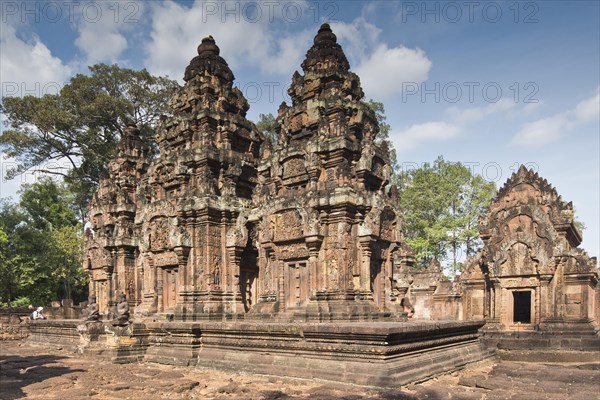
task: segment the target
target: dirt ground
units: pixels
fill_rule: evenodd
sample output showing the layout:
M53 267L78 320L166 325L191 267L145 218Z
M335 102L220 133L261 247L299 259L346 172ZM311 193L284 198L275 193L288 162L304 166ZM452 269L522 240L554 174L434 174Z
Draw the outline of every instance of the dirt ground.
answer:
M359 399L428 399L432 400L453 399L473 400L477 399L496 400L502 399L521 400L549 399L590 400L600 399L600 364L548 364L500 361L496 364L488 363L455 373L439 377L420 384L410 385L394 390L378 390L340 384L222 372L203 368L185 368L151 364L135 364L117 365L92 359L78 357L64 350L54 350L31 346L20 341L0 341L0 399L116 399L241 399L256 400L303 399L344 400Z

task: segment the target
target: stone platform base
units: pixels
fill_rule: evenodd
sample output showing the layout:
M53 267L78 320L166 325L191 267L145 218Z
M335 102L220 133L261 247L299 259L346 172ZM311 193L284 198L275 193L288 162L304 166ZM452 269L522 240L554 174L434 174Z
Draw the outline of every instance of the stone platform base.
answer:
M481 339L486 347L497 349L502 359L517 361L562 362L586 361L595 362L600 361L600 333L594 323L590 321L579 321L575 322L547 322L538 326L536 330L512 331L504 331L488 324L481 332Z
M600 363L600 351L572 351L562 350L558 351L554 350L498 350L497 353L499 359L509 361L526 362L549 363Z
M577 351L600 351L600 332L597 326L591 321L580 321L576 322L548 322L541 324L534 330L530 330L510 331L502 330L492 324L487 324L481 332L482 336L482 341L489 347L505 350L546 350L550 351L554 350Z
M80 336L77 330L77 325L81 324L81 321L75 320L37 320L28 322L29 334L27 341L32 344L63 348L72 351L77 351L80 341Z
M494 351L486 351L479 341L477 331L484 323L479 321L459 322L413 322L402 323L381 322L367 323L258 324L242 323L231 324L219 323L205 324L202 328L202 347L198 353L198 365L230 370L240 370L254 373L350 383L363 386L386 387L396 387L413 382L422 381L440 374L460 369L471 363L481 361L494 355Z
M83 328L80 321L44 321L34 325L30 341L65 345L73 343L80 354L106 359L118 363L134 362L141 360L179 366L199 366L269 375L323 380L377 387L394 387L425 380L437 375L453 371L494 356L494 350L486 350L479 339L478 329L483 326L484 321L444 322L420 321L403 322L305 323L218 322L161 322L149 321L116 329L101 323L89 323ZM45 336L34 332L50 332L54 329L68 333Z
M425 380L440 374L460 369L469 364L481 361L494 356L494 350L485 350L478 338L478 331L484 321L450 322L413 321L407 322L302 323L245 322L145 322L148 333L148 348L144 359L149 362L185 366L198 366L268 375L292 377L349 383L365 386L384 387L398 387L407 383Z
M29 335L26 341L31 344L54 347L58 347L75 352L83 356L95 357L115 363L125 363L142 361L147 347L147 332L144 325L133 324L127 327L114 327L110 324L99 322L84 322L80 320L42 320L29 322Z

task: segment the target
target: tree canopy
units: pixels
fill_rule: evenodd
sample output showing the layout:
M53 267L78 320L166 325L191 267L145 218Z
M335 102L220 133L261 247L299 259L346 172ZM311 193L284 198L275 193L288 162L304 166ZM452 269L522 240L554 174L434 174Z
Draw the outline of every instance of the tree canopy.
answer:
M396 151L390 139L391 126L386 122L387 118L385 114L385 107L383 103L374 101L373 99L368 99L370 100L364 103L375 112L379 127L379 131L376 139L376 143L386 148L389 152L391 166L394 171L398 169Z
M441 155L431 164L425 163L421 168L400 172L400 204L404 217L404 232L407 242L415 251L419 260L425 263L432 259L442 261L449 258L453 272L457 271L462 256L469 256L475 254L481 245L478 232L478 220L490 203L496 190L495 184L487 181L479 175L473 174L471 170L459 162L445 161Z
M98 64L90 67L90 75L77 74L56 94L47 94L41 97L30 96L20 97L3 97L0 109L6 116L6 130L0 134L0 148L8 157L17 159L18 165L8 170L6 175L10 179L23 172L32 170L43 173L62 176L71 188L81 210L85 210L101 174L105 171L109 160L114 157L116 146L128 122L135 122L144 137L152 137L160 115L167 113L167 100L178 84L164 77L155 77L144 69L137 71L113 65Z
M75 211L71 209L65 201L70 195L64 184L57 183L49 178L45 178L36 183L22 186L20 203L16 204L3 200L0 204L0 304L13 304L15 300L39 305L48 303L53 300L64 298L74 298L81 300L85 294L86 276L82 268L83 244L82 230Z
M270 113L266 114L259 114L259 120L256 124L257 130L263 134L267 140L269 140L275 146L278 142L278 138L275 129L276 123L276 119L274 115Z

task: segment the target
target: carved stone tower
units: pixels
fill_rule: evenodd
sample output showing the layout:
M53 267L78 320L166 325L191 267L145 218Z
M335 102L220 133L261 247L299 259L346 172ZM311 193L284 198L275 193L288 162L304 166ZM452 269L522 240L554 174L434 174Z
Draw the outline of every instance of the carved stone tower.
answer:
M412 263L411 253L403 243L396 187L389 184L391 170L387 148L377 145L378 126L374 112L362 101L363 95L358 76L350 71L348 62L328 24L322 25L302 64L303 74L295 72L290 90L292 105L281 104L276 127L278 141L267 143L245 116L249 104L233 84L234 77L211 36L202 40L196 56L185 71L185 85L170 101L172 116L161 119L157 137L160 154L147 165L143 151L137 151L139 167L131 168L132 185L126 191L133 200L122 210L102 201L94 203L92 215L103 219L92 226L96 235L118 220L126 220L126 227L115 233L114 244L88 240L89 269L105 272L92 278L93 291L106 280L106 303L114 301L117 291L126 292L138 315L159 315L177 319L211 319L270 318L286 320L351 320L404 318L396 282L400 266ZM119 192L120 181L113 177L103 182L96 196L102 198ZM136 141L125 134L123 148Z
M83 265L90 275L90 294L96 295L101 312L106 313L115 302L118 290L125 293L130 304L135 305L140 301L138 286L140 282L135 269L135 259L137 255L137 237L134 224L139 201L138 194L139 184L148 167L147 155L148 149L141 139L139 129L131 123L125 130L117 149L117 157L108 164L108 176L101 178L98 190L93 197L90 205L91 229L86 229L86 258Z
M388 187L391 170L388 153L374 142L379 128L374 113L362 100L363 94L358 76L349 70L349 64L329 25L323 24L302 64L304 74L294 73L289 91L292 101L291 107L283 103L279 109L276 128L278 141L272 148L265 148L258 168L259 180L254 196L253 209L243 214L228 248L231 263L240 270L242 299L250 319L270 316L294 320L373 319L387 317L400 317L402 313L393 288L393 272L403 256L401 226L395 187Z

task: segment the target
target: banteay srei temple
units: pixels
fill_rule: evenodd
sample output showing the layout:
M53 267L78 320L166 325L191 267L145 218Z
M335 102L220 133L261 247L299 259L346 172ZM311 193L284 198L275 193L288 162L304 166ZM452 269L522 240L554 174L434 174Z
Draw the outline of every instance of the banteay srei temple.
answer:
M268 141L246 117L250 104L234 85L234 75L212 37L204 38L184 74L185 85L170 99L171 115L162 118L156 137L159 155L152 158L135 125L128 126L90 207L91 228L86 231L84 269L90 274L89 301L83 319L33 321L29 341L55 343L116 362L150 361L178 365L198 365L258 373L349 382L361 385L388 387L418 381L514 350L542 355L563 351L581 357L599 357L600 288L596 260L577 247L583 238L574 223L572 204L563 201L551 184L523 166L504 184L481 221L482 252L467 261L460 277L451 282L444 277L440 265L434 262L426 269L415 268L415 255L403 239L398 192L390 180L392 169L387 148L377 144L378 124L375 114L363 101L361 85L329 25L322 24L289 88L291 104L281 103L277 112L275 141Z

